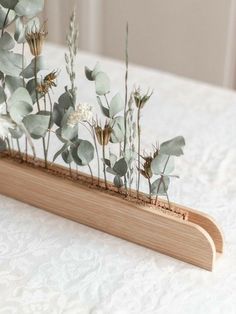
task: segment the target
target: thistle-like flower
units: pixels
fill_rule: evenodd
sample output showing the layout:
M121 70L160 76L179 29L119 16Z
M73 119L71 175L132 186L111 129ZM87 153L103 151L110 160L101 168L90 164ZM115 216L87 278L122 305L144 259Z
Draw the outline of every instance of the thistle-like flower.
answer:
M81 122L85 122L92 123L93 119L92 106L86 103L82 104L79 104L74 112L70 114L67 121L67 125L73 126L72 127Z
M14 123L8 115L1 115L0 113L0 138L4 140L9 136L9 133L10 135L9 129L13 129L15 128L15 124Z
M104 128L97 124L95 127L95 131L98 143L103 146L106 146L109 142L111 137L112 131L112 127L108 124L110 123L106 122Z
M52 72L45 76L41 83L36 86L38 92L43 94L47 94L50 88L51 89L53 88L51 87L56 87L57 85L55 81L58 75L58 72L56 71L52 71Z
M36 27L33 31L33 29L25 35L26 39L26 40L30 48L31 54L36 57L40 55L41 55L44 42L46 35L47 37L47 32L44 30L37 30Z
M142 109L146 103L150 98L152 96L153 92L149 93L149 91L146 92L146 94L142 94L140 88L139 88L135 89L135 90L133 94L134 100L137 108Z

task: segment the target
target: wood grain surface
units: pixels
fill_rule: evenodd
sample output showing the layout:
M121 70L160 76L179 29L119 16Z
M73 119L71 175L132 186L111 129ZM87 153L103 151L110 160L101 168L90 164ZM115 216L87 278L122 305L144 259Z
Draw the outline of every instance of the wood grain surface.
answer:
M86 225L165 254L211 271L214 265L216 257L216 252L223 252L223 237L218 227L211 217L201 213L176 204L171 205L188 211L188 221L165 214L147 206L131 203L123 199L77 183L67 179L50 174L39 168L31 167L24 163L20 164L13 160L5 158L0 158L0 193L37 207L41 208L50 212Z

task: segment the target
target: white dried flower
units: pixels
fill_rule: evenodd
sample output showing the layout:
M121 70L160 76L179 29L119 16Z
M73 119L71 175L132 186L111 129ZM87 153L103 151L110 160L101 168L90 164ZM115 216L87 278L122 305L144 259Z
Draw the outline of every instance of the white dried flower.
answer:
M77 124L81 122L87 122L91 123L93 119L92 108L93 107L88 104L84 103L85 104L79 104L74 112L70 114L69 118L68 116L67 124L71 126L75 126Z
M13 129L15 128L15 124L14 123L11 119L11 118L6 115L0 115L0 139L1 137L4 141L7 136L8 138L8 136L10 132L9 133L9 128Z

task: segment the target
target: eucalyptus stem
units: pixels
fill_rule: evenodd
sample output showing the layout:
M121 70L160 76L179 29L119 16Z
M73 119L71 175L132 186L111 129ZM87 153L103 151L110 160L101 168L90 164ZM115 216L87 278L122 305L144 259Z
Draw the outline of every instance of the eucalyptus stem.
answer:
M37 57L35 57L34 60L34 70L35 86L35 92L36 96L37 108L39 112L40 110L39 99L38 95L37 84L38 84L37 79Z
M106 166L104 161L103 163L103 168L104 178L105 184L105 188L108 189L107 181L106 174ZM105 160L105 145L103 144L102 146L103 160Z
M137 118L137 127L138 131L137 129L138 145L138 169L142 168L141 167L141 158L140 160L141 152L141 135L140 118L141 109L142 108L138 107ZM137 186L137 199L139 199L140 180L140 171L138 171Z
M163 184L165 193L167 198L169 210L171 210L171 207L169 197L166 186L164 181L163 179Z
M4 20L2 29L1 36L2 37L4 33L7 21L9 13L10 13L10 9L8 9Z
M26 163L28 160L28 141L26 135L25 137L25 151Z
M150 178L148 178L149 192L149 197L150 205L152 203L152 199L151 190L151 182Z
M94 178L93 180L93 175L92 170L90 164L88 164L88 167L90 172L92 183L93 185Z
M16 140L17 144L18 152L21 159L22 159L21 149L20 148L19 139L17 138Z
M51 129L50 129L52 118L52 102L49 91L48 94L48 95L50 107L50 116L49 125L48 136L46 150L46 161L48 158L48 154L50 143ZM46 98L44 94L45 109L46 111Z
M126 67L125 78L125 97L124 116L124 148L123 146L124 156L125 156L127 140L127 113L128 95L128 64L129 60L128 49L128 30L129 32L128 26L128 22L126 25L126 33L125 52L125 63ZM126 193L127 194L128 194L127 189L127 180L126 173L124 177L124 182Z
M6 137L6 139L9 151L10 156L12 156L12 152L10 142L8 137Z
M92 133L94 143L97 159L98 175L98 187L100 184L100 160L98 150L98 146L97 144L95 132L93 127L91 126L93 125L90 125Z
M157 188L155 201L155 205L157 205L158 195L160 188L162 181L164 185L164 190L165 188L165 184L163 178L164 178L163 176L165 172L166 168L170 158L170 155L169 155L164 166L163 173L161 175L160 181ZM165 192L167 196L167 192L165 190ZM169 199L169 198L170 197L166 198Z
M25 43L22 43L22 73L24 70L25 66L24 62L25 50ZM26 86L24 77L22 75L23 86L25 87Z
M70 175L72 178L72 174L71 163L69 163L69 169Z

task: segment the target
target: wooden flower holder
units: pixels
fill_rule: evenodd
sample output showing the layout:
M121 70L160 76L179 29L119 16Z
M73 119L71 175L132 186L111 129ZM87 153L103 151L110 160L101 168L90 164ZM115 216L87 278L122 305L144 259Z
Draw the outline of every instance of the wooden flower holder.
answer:
M168 211L167 201L159 201L158 207L137 203L137 200L127 200L115 191L108 192L103 189L83 183L80 179L76 181L70 178L68 169L54 164L47 170L39 166L23 162L5 155L0 155L0 193L10 197L88 226L157 251L167 255L200 267L212 271L218 253L223 253L223 239L221 231L211 217L203 213L172 203L171 208L173 212ZM73 171L72 176L78 176L83 179L90 180L86 175Z

